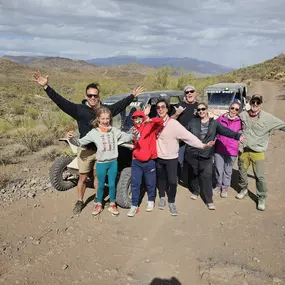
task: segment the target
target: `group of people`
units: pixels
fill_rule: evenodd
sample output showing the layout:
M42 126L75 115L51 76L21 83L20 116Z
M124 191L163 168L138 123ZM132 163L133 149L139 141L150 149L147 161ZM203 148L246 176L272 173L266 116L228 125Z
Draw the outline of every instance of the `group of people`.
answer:
M195 200L202 194L209 210L216 210L213 201L213 193L225 198L231 182L231 178L234 161L238 158L240 191L235 198L242 199L247 195L247 169L252 164L256 181L258 203L257 210L265 210L265 202L267 191L264 175L264 153L267 147L270 134L273 130L285 130L285 123L281 120L262 110L263 97L258 94L253 95L250 101L250 111L241 111L241 105L237 102L232 103L228 112L215 120L209 116L207 103L197 103L195 87L189 85L184 88L184 101L175 107L175 113L171 115L169 103L166 99L161 99L156 102L157 117L153 118L148 117L151 108L135 111L132 115L133 127L128 134L112 126L112 118L122 111L138 96L144 91L142 87L135 88L132 94L112 105L104 106L100 100L100 93L98 84L91 83L87 85L85 98L80 105L67 100L53 90L48 84L48 76L43 77L38 70L34 75L34 80L43 87L49 97L56 103L58 107L77 121L80 135L80 146L77 157L80 175L77 187L78 199L73 210L74 214L79 214L84 207L83 199L89 172L94 168L94 187L97 191L97 199L92 211L92 215L98 215L103 209L103 198L106 175L108 179L110 203L108 209L114 216L119 214L115 200L116 188L115 183L117 172L118 145L132 140L135 146L132 155L131 179L132 205L127 215L132 218L139 211L139 201L142 178L144 177L148 198L146 211L153 212L157 187L159 196L158 209L164 209L167 201L171 215L176 216L177 212L175 201L177 189L177 171L179 163L180 175L183 171L183 166L187 166L189 189L191 193L190 198ZM212 170L213 166L213 159L215 167L216 185L213 190Z

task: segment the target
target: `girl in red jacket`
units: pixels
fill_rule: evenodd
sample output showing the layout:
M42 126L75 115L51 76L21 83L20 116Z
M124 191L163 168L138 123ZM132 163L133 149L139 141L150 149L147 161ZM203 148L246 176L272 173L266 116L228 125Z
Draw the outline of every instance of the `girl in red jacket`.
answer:
M148 198L147 206L146 211L150 212L154 210L154 205L156 185L156 170L155 159L157 158L156 141L156 137L157 133L163 126L163 118L157 118L147 119L145 113L139 110L133 113L132 117L131 117L134 123L134 132L136 133L136 137L134 140L134 145L132 165L131 172L131 183L132 201L132 205L127 215L132 218L138 211L138 208L140 193L142 178L144 175L147 190Z

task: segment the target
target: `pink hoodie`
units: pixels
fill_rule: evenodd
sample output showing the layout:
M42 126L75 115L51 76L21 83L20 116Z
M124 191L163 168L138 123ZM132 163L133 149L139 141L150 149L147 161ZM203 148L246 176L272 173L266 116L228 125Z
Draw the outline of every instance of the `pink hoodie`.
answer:
M180 123L174 119L169 118L164 124L165 124L164 128L158 136L156 143L157 145L157 149L158 157L164 159L173 159L178 158L179 144L179 139L190 145L197 148L203 148L204 144L195 136L184 127Z
M215 153L221 154L222 155L237 156L238 154L238 147L239 141L234 139L230 138L220 135L218 135L217 138L215 145ZM229 120L226 114L220 116L217 120L220 124L232 130L233 131L238 132L241 130L242 124L240 117L238 116L233 120Z

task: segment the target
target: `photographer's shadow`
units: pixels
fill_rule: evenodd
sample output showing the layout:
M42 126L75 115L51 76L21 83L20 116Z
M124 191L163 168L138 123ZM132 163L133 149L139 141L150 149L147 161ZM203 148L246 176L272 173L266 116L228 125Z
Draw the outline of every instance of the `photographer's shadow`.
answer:
M164 279L158 278L154 278L149 285L182 285L182 284L177 278L173 277L169 278L171 279Z

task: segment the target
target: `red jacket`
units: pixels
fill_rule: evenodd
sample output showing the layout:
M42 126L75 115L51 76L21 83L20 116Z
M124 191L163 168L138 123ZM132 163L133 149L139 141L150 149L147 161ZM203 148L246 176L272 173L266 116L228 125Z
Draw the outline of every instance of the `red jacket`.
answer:
M162 118L152 118L150 123L144 123L146 119L145 115L142 111L138 110L133 113L132 118L136 116L140 116L143 117L143 123L139 126L135 124L134 125L134 126L139 133L139 138L134 140L134 142L133 159L137 159L137 160L142 162L157 158L156 139L157 132L163 127L164 122Z

